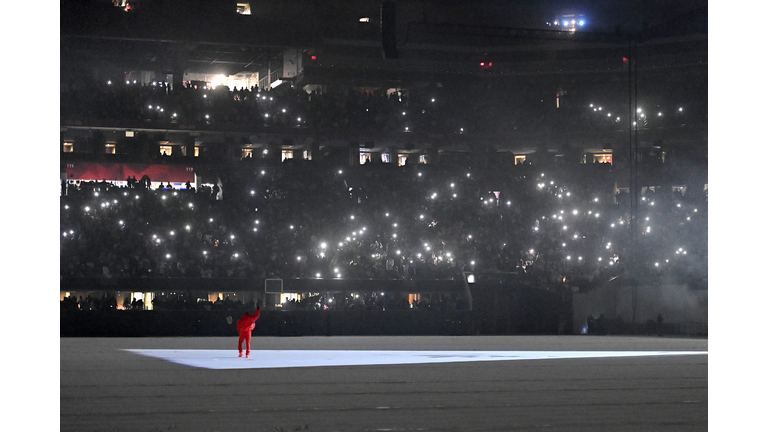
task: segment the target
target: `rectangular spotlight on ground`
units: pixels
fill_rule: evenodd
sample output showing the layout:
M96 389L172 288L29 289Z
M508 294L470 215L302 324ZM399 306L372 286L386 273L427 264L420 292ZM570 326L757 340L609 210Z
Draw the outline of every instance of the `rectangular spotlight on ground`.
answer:
M188 366L210 369L292 368L297 367L351 366L467 362L593 358L692 355L707 355L708 351L423 351L329 350L255 350L251 352L251 358L238 357L237 350L211 350L137 349L128 349L127 351Z

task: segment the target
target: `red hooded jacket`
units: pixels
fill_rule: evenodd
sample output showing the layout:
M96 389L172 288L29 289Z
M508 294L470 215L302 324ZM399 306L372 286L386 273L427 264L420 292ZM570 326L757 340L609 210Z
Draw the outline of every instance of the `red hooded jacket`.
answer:
M252 315L248 314L247 312L238 320L237 325L238 332L242 333L252 331L255 327L255 321L259 318L260 314L260 308L257 308L255 313Z

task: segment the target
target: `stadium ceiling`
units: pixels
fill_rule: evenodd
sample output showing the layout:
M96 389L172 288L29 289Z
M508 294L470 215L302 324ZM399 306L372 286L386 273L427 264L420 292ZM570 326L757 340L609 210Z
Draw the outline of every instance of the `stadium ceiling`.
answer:
M382 60L381 1L339 2L332 0L313 2L286 0L279 2L251 2L254 13L250 17L235 14L235 1L191 0L180 2L169 0L135 0L135 10L125 11L104 0L62 0L60 15L60 60L62 68L101 68L114 69L223 74L258 72L278 60L288 48L302 52L322 52L327 42L334 39L336 46L331 49L348 51L343 56L359 56L368 60ZM626 44L627 35L616 32L586 32L575 34L538 28L506 27L445 18L427 19L414 6L430 1L398 1L397 41L406 58L410 49L413 57L420 56L425 46L439 47L435 51L443 52L447 61L455 59L450 53L464 53L468 49L543 43L590 42L594 44ZM671 17L644 30L645 38L685 34L706 35L707 14L705 5ZM464 3L444 0L438 9L457 8ZM364 15L371 21L364 24L357 21ZM361 46L365 47L366 55L360 55Z
M255 72L268 66L269 62L282 56L283 49L276 47L266 47L237 44L220 44L197 42L120 38L99 38L73 37L61 39L61 57L62 67L73 66L82 67L86 65L95 68L133 70L166 71L170 73L181 70L193 73L223 74L228 75L243 72Z
M193 1L186 3L167 1L136 1L136 10L127 11L113 6L111 1L63 1L60 13L60 56L62 68L74 67L79 68L90 67L171 72L181 70L196 73L219 73L256 72L271 60L279 57L286 48L308 46L315 42L310 27L288 27L279 22L273 22L226 12L215 6L223 2L207 2Z

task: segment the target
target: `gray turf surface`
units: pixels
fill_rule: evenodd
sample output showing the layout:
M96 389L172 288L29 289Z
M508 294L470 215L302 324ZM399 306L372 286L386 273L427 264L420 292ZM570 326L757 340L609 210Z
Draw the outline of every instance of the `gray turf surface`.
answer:
M556 359L373 366L348 366L215 370L191 367L132 353L126 349L165 349L236 350L237 337L189 338L60 338L60 431L368 431L512 431L516 430L579 431L705 431L708 425L708 355L573 359ZM591 351L708 351L708 339L657 337L565 336L465 336L461 337L261 337L253 339L253 357L261 350L444 350L505 351L516 350Z

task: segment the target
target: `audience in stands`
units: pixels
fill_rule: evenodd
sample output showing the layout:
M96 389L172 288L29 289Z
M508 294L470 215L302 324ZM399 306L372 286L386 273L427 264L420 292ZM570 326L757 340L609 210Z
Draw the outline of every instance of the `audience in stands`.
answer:
M79 82L63 83L61 99L61 122L88 120L92 122L140 124L164 127L170 124L233 130L252 130L258 128L309 128L322 131L364 130L369 133L405 132L503 135L518 132L562 131L627 128L630 118L621 115L626 109L624 84L604 81L581 83L577 91L559 93L546 81L512 82L489 80L448 82L407 89L344 88L327 86L321 90L308 90L282 85L273 89L216 87L210 88L191 84L96 82L78 78ZM671 114L644 120L642 127L665 127L706 123L706 111L696 110L701 105L690 92L668 91L644 97L661 101L657 107Z
M137 278L342 278L346 279L459 280L463 271L496 279L512 272L536 286L552 290L587 289L631 269L638 276L661 276L692 282L707 281L707 198L702 184L692 184L683 192L669 187L644 190L633 221L627 194L617 194L610 172L583 165L570 169L545 169L529 165L485 172L458 172L428 165L367 164L340 172L322 164L290 162L258 174L246 164L223 177L221 185L187 184L182 188L154 187L150 178L130 178L117 184L104 181L66 182L61 189L61 277ZM530 85L511 93L489 81L485 87L464 89L458 84L435 85L403 92L328 89L309 92L283 85L271 90L158 85L71 83L63 86L61 101L62 122L85 118L95 122L132 121L158 125L167 123L214 125L230 129L259 127L308 128L319 130L364 129L373 133L407 131L504 134L516 130L555 130L577 125L588 128L615 128L615 122L571 106L568 116L542 100L545 89ZM382 300L367 298L334 305L322 298L290 303L287 308L368 308ZM62 301L62 306L95 309L117 307L98 298ZM156 307L179 308L178 299L156 299ZM451 308L440 300L430 304L425 300L416 306ZM215 301L207 307L230 307ZM620 94L604 89L596 95Z
M213 199L205 189L134 188L102 182L70 183L61 199L61 275L75 277L310 278L442 280L459 279L462 271L484 274L515 272L538 286L557 289L567 286L589 287L621 273L631 259L642 276L657 275L688 279L706 275L707 243L707 200L703 187L690 186L684 193L670 189L645 190L638 202L636 236L631 229L629 199L616 194L608 177L592 172L583 175L563 170L553 173L539 172L532 166L493 174L493 185L480 175L449 173L423 165L370 171L364 166L340 174L321 166L305 166L272 175L255 175L246 169L223 180L221 200Z

